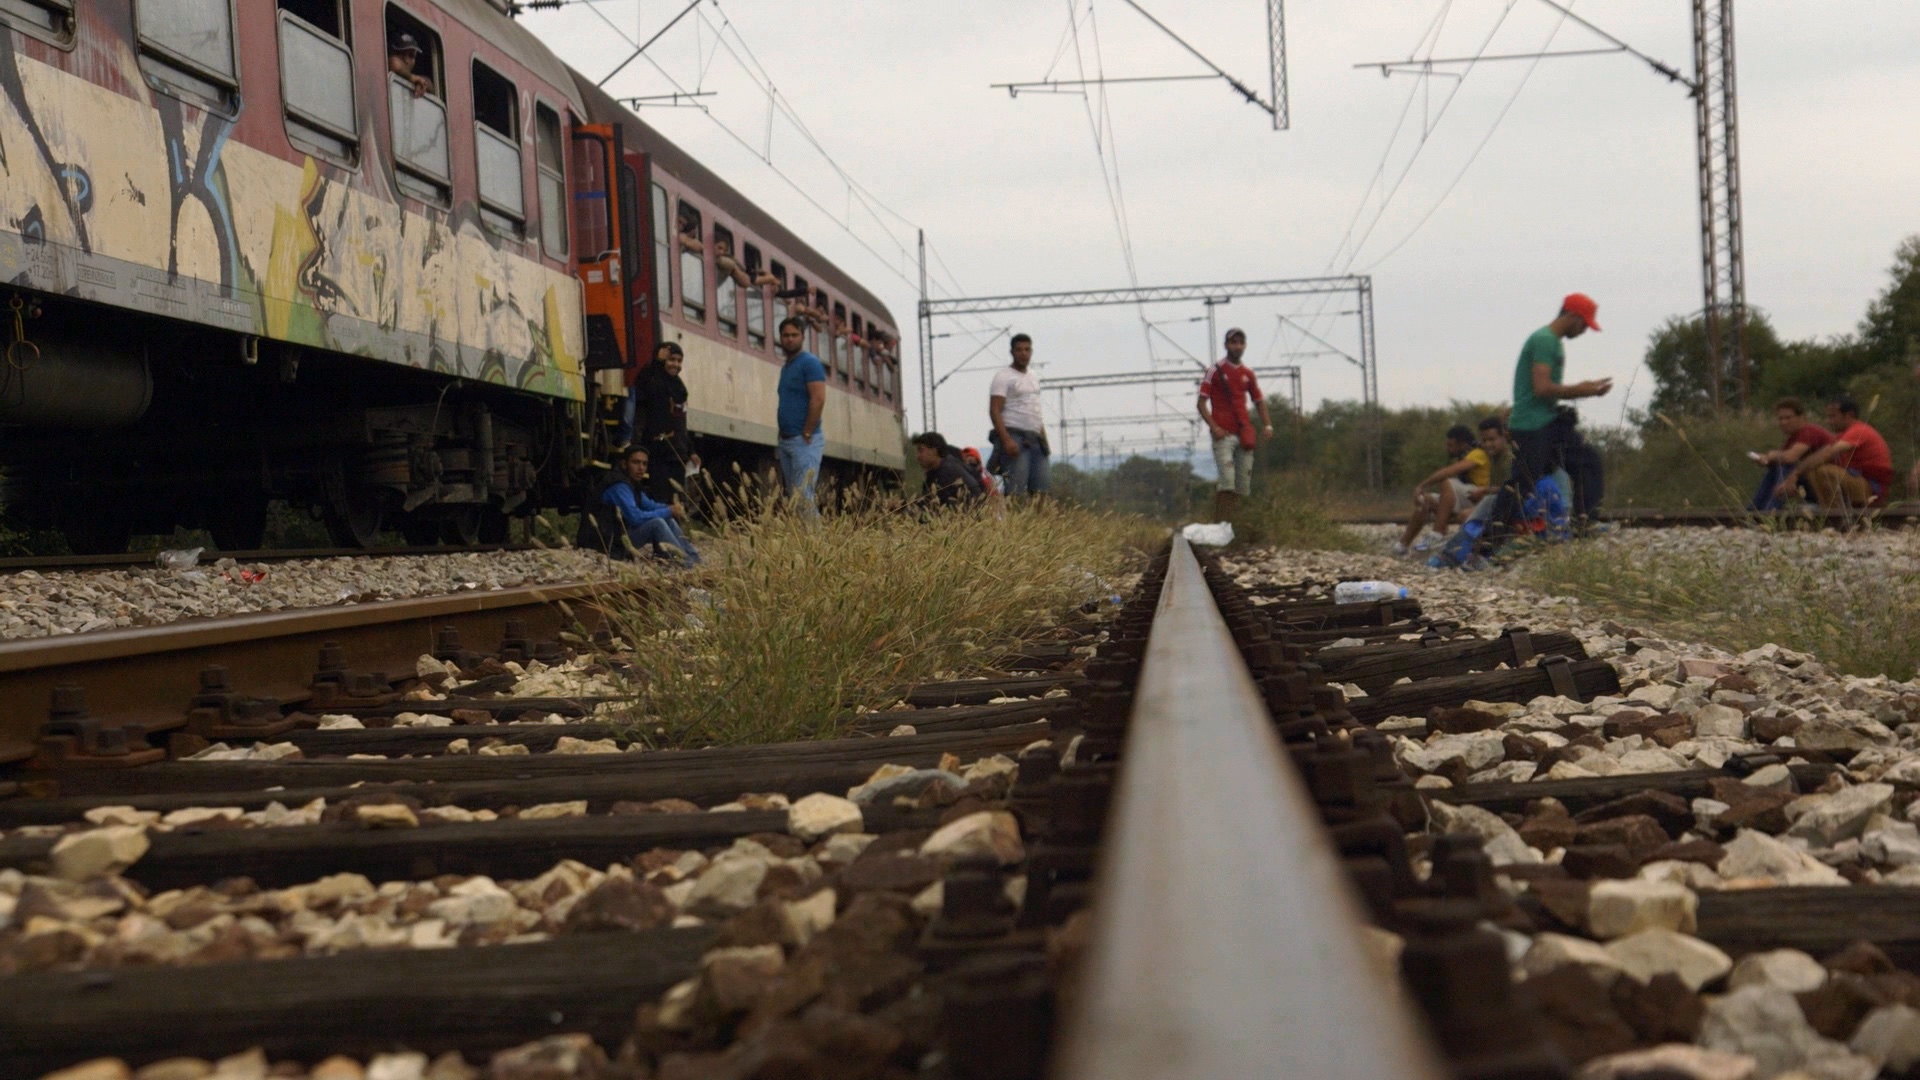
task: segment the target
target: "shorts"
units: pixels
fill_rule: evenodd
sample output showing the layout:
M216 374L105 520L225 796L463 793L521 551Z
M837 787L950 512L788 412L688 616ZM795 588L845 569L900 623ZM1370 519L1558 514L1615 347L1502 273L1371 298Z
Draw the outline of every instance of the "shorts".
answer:
M1251 475L1254 458L1254 449L1243 446L1239 434L1232 434L1213 440L1213 450L1218 473L1217 490L1224 492L1235 492L1242 496L1249 496L1251 492Z

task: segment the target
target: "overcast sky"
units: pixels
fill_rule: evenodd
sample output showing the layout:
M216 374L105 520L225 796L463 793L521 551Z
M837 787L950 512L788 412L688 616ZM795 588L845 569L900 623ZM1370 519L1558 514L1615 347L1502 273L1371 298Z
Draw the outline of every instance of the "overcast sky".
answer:
M1361 0L1288 6L1292 130L1275 133L1267 116L1218 81L1109 86L1105 98L1005 93L990 82L1203 73L1201 64L1120 0L1076 0L1079 48L1068 34L1070 1L904 0L778 3L708 0L662 37L638 60L607 84L618 97L700 87L707 110L645 108L646 118L882 296L913 351L913 225L940 254L938 292L969 295L1370 273L1374 284L1381 394L1387 405L1505 400L1519 346L1571 290L1594 295L1604 331L1570 344L1569 377L1613 376L1616 394L1584 409L1587 423L1611 423L1650 394L1640 354L1661 320L1700 308L1693 109L1685 91L1626 55L1479 64L1461 81L1354 70L1365 61L1604 47L1606 43L1539 0ZM1897 242L1920 229L1920 11L1910 0L1769 0L1741 5L1738 44L1748 295L1789 338L1849 332L1883 282ZM1210 352L1200 304L1146 307L1167 337L1146 335L1135 307L978 317L936 328L984 333L1010 324L1035 336L1043 376L1138 370ZM1244 326L1254 361L1301 364L1307 403L1360 396L1358 371L1334 351L1357 352L1350 301L1243 300L1218 310L1219 327ZM648 38L685 6L683 0L599 0L595 3L521 17L569 63L598 79L633 50L618 34ZM1266 6L1257 0L1140 0L1145 7L1230 73L1266 95ZM1583 0L1573 10L1645 53L1691 73L1690 6L1681 0ZM987 374L1006 357L999 340L939 388L939 426L958 442L983 442ZM883 207L877 221L784 115L772 124L771 159L821 210L754 155L766 147L769 96L713 32L730 20L723 43L753 58L834 161ZM1187 388L1079 391L1066 402L1074 418L1191 410ZM943 376L987 338L958 335L936 342L936 367ZM1104 430L1109 441L1188 435L1183 423ZM1115 164L1131 238L1131 274L1108 191ZM920 429L917 375L909 373L908 429ZM1327 345L1278 328L1283 314L1311 328Z

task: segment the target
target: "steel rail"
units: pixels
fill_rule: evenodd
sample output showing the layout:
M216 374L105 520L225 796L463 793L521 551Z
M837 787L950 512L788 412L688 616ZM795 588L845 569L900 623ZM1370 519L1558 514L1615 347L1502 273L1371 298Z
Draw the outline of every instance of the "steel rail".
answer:
M439 556L544 550L537 544L483 544L471 547L417 546L374 548L280 549L232 551L204 549L199 565L203 570L223 558L244 564L347 558L373 558ZM158 550L94 555L0 557L0 574L31 570L35 572L143 568L157 565Z
M1363 942L1359 908L1317 813L1273 731L1267 712L1187 543L1177 535L1143 661L1096 878L1093 937L1056 1062L1057 1080L1272 1077L1281 1080L1436 1080L1445 1075L1418 1022L1398 999Z
M31 754L33 737L47 718L52 688L63 683L83 686L90 714L166 730L183 722L188 701L198 692L201 668L216 664L230 668L236 691L251 696L298 700L310 689L321 644L335 639L345 645L352 669L410 673L418 656L432 651L438 629L457 629L466 648L490 649L500 641L508 618L522 621L534 639L547 639L572 625L561 604L571 605L575 617L584 617L616 587L572 582L179 621L155 626L0 641L0 763L22 760Z

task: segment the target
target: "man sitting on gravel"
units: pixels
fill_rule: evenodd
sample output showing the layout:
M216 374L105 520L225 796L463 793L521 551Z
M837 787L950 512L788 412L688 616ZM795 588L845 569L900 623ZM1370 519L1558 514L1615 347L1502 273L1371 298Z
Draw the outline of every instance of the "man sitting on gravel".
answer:
M1835 436L1808 418L1799 399L1787 396L1779 400L1774 407L1776 422L1787 439L1780 449L1762 454L1750 453L1748 457L1767 468L1749 508L1757 512L1781 509L1786 503L1775 490L1793 466L1809 454L1832 442ZM1812 496L1812 489L1803 481L1800 486L1808 496Z
M1858 405L1850 398L1842 396L1827 405L1827 426L1837 434L1835 440L1804 456L1775 488L1776 495L1785 496L1805 477L1811 484L1822 507L1826 509L1860 508L1886 501L1894 479L1890 449L1881 434L1859 418Z
M1457 423L1445 435L1445 449L1451 463L1438 469L1417 484L1414 490L1414 509L1402 537L1394 546L1394 553L1404 555L1410 550L1424 552L1428 544L1417 540L1422 530L1430 523L1436 536L1445 538L1456 511L1465 511L1476 503L1475 491L1484 492L1491 487L1491 456L1477 444L1474 430Z
M645 492L649 469L649 456L646 449L636 446L629 449L620 463L625 477L608 485L601 496L602 503L616 511L626 531L626 536L635 549L651 544L655 555L665 557L664 545L671 545L680 551L690 566L702 561L676 519L684 519L684 512L679 505L664 505L653 500Z

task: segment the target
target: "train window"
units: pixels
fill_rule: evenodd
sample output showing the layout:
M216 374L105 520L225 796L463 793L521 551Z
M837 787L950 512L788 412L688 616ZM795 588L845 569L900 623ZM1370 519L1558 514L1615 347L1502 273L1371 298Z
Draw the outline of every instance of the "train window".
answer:
M702 240L702 221L700 212L683 199L678 205L676 228L678 245L681 249L680 258L681 295L683 316L690 321L705 322L705 245Z
M832 319L829 331L830 347L833 353L833 366L841 383L846 385L850 380L847 350L847 331L846 310L843 304L836 303L832 307Z
M866 358L867 354L864 345L862 318L855 312L851 315L849 344L851 352L854 381L857 387L864 391L868 385Z
M536 102L536 155L538 198L542 244L547 256L557 259L565 259L569 249L565 204L565 186L562 129L559 113L543 103Z
M149 76L173 89L229 107L238 82L234 42L234 16L230 0L137 0L134 7L135 26L143 56L143 68Z
M571 144L573 151L573 174L576 187L573 200L573 232L580 245L579 262L584 263L600 261L613 247L610 208L612 180L607 171L608 142L596 135L576 133Z
M774 291L772 321L776 334L779 324L788 317L789 309L786 297L782 295L787 291L787 271L783 264L777 261L770 262L772 285Z
M729 336L738 336L738 306L740 286L746 279L733 250L732 232L715 222L712 231L716 277L715 302L716 323L721 332Z
M749 345L755 349L762 350L766 349L766 286L774 283L774 278L765 271L760 250L752 244L745 244L743 255L743 265L750 283L746 291L746 320Z
M521 234L525 217L524 188L520 142L517 90L512 82L477 59L471 64L476 157L482 218L491 228L514 235Z
M388 97L396 182L403 192L416 199L448 205L451 201L451 178L447 112L440 77L442 52L438 36L423 23L393 4L388 4L385 21L389 54Z
M671 313L672 308L669 272L672 261L673 233L669 219L667 192L659 183L651 184L651 203L655 283L658 312L663 316Z
M281 53L281 93L291 139L299 145L338 159L352 159L358 143L353 57L344 33L349 24L342 0L279 0L279 42Z
M74 25L73 0L0 0L0 22L42 38L62 43L71 42Z

